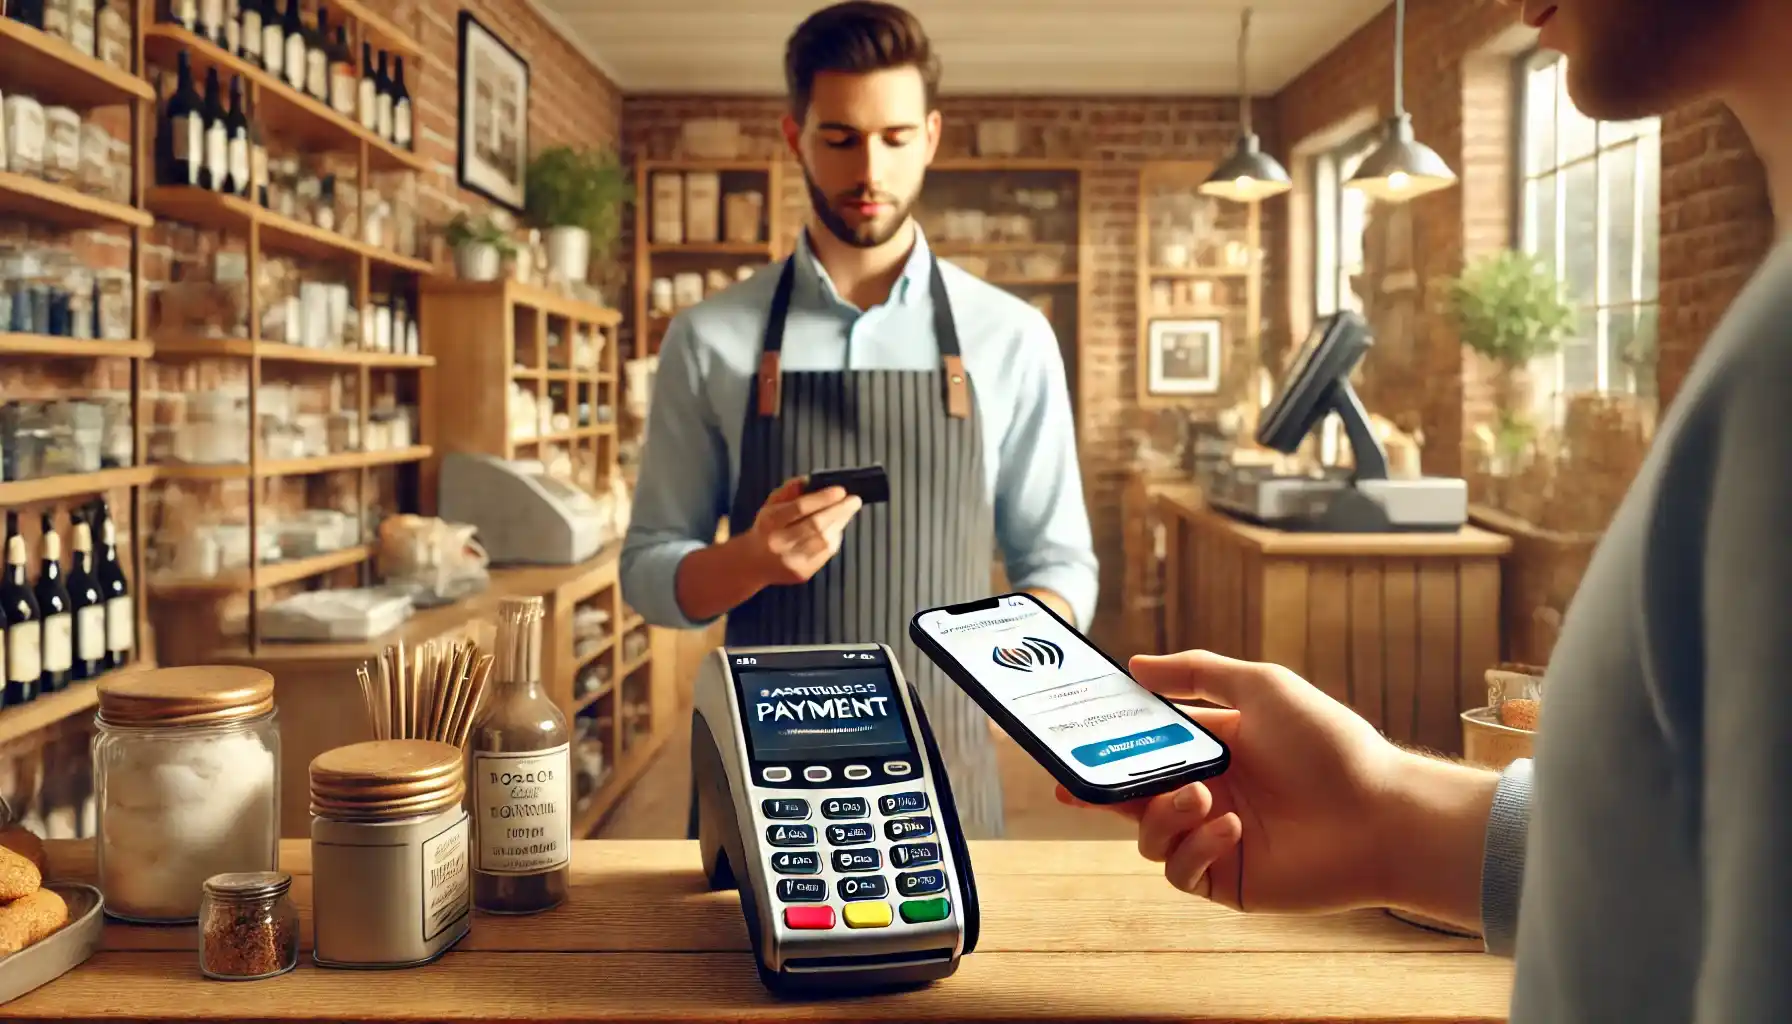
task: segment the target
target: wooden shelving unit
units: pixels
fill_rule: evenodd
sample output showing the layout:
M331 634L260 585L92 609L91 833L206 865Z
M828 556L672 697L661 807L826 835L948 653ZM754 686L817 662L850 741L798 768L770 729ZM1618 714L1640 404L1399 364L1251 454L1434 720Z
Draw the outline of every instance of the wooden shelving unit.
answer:
M270 459L262 451L258 395L265 386L264 368L355 375L361 444L368 436L375 374L414 374L424 379L436 363L428 354L308 348L261 339L263 312L258 288L249 288L246 338L215 338L149 333L158 363L238 359L247 363L250 434L244 463L221 465L161 464L156 471L159 481L192 483L248 480L248 566L205 578L158 577L150 583L155 594L217 600L242 593L248 596L247 641L251 653L260 647L259 604L269 590L350 570L365 581L377 548L371 535L351 547L304 558L261 562L260 510L266 481L331 473L354 473L358 508L374 502L371 472L388 467L420 466L432 456L421 400L416 412L417 435L409 448L349 451L301 459ZM150 0L139 0L140 52L142 62L171 70L181 52L187 51L196 79L215 68L227 88L232 76L243 79L246 100L270 142L298 152L331 154L351 160L359 201L355 224L367 223L369 186L375 174L423 172L429 164L422 156L394 145L257 66L176 25L155 22ZM425 280L435 272L431 262L370 244L358 237L304 223L244 199L196 188L150 185L143 190L143 206L159 222L177 223L242 240L247 252L247 280L257 281L264 256L283 255L333 264L347 273L353 310L368 310L377 280L397 296L409 292L408 279ZM332 25L347 22L351 52L358 57L364 40L415 63L422 58L422 46L366 4L350 0L331 0ZM148 133L139 148L138 179L156 181ZM420 399L426 386L421 378L408 390ZM421 105L417 105L416 137L423 133Z
M124 360L129 366L128 406L133 429L132 465L86 473L0 482L0 510L19 510L26 533L36 532L36 513L54 508L61 519L68 505L96 495L128 494L126 502L111 501L111 514L128 546L125 555L135 609L137 647L135 661L120 672L154 666L156 653L145 600L143 489L155 479L155 469L144 464L140 371L153 352L148 342L93 340L0 332L0 394L8 399L7 378L19 369L58 366L96 372L102 360ZM0 93L35 96L41 103L65 105L84 113L121 107L127 114L133 154L143 149L154 92L142 75L112 66L79 52L62 40L9 18L0 18ZM146 179L134 174L128 203L117 202L21 174L0 171L0 216L66 231L95 230L128 237L133 338L146 338L146 305L143 299L144 233L154 222L142 203ZM61 728L75 728L77 717L90 713L97 703L94 681L83 681L20 706L0 710L0 749L40 743ZM142 68L140 52L133 64Z
M1084 179L1085 165L1079 162L1024 158L949 158L936 160L929 168L928 186L917 211L935 254L1041 308L1053 325L1062 352L1079 438L1084 432L1085 361L1081 357L1091 293L1088 196ZM1020 196L1056 193L1058 206L1043 210L1029 210L1020 203ZM966 232L957 211L975 211L982 221L981 238L953 237ZM1000 226L1017 218L1027 220L1030 237L1016 238ZM1048 274L1027 263L1050 264Z
M1151 408L1183 407L1212 413L1235 402L1238 395L1247 394L1258 366L1262 313L1261 226L1259 204L1241 204L1199 196L1195 187L1211 173L1212 163L1163 161L1146 163L1141 169L1138 196L1137 295L1137 395L1140 406ZM1153 389L1151 373L1153 323L1171 321L1219 324L1220 342L1212 353L1212 389L1191 385L1185 393ZM1153 222L1154 197L1164 196L1179 204L1210 204L1216 220L1211 228L1191 230L1187 243L1163 237ZM1229 242L1244 245L1248 262L1239 266L1225 258ZM1166 253L1180 247L1186 265L1172 265ZM1183 359L1176 366L1185 371L1201 368L1203 361ZM1176 379L1191 380L1200 375L1188 373ZM1212 251L1195 251L1205 245Z

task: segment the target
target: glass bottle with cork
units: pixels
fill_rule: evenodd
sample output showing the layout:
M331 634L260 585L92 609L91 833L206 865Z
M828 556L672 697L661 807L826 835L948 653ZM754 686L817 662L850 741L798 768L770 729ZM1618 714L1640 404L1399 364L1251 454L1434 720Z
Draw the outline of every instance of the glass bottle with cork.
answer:
M475 821L473 897L475 907L489 913L526 914L546 910L564 902L568 887L571 848L570 787L570 735L566 717L546 694L540 676L544 605L539 597L507 598L499 605L493 677L468 744Z

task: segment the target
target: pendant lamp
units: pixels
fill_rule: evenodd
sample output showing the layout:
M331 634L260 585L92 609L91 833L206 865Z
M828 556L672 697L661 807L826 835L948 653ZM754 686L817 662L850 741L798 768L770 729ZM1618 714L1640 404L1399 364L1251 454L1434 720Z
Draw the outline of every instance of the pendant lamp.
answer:
M1396 37L1393 57L1394 75L1394 113L1386 124L1384 138L1378 147L1365 158L1345 187L1357 190L1379 202L1402 202L1451 186L1456 182L1456 175L1436 152L1415 139L1410 116L1404 109L1403 73L1404 59L1405 0L1396 0Z
M1252 10L1247 6L1242 14L1239 44L1239 70L1241 111L1240 134L1233 151L1198 188L1199 193L1239 202L1255 202L1288 192L1293 187L1289 175L1281 164L1261 149L1258 137L1252 129L1251 102L1248 86L1246 55Z

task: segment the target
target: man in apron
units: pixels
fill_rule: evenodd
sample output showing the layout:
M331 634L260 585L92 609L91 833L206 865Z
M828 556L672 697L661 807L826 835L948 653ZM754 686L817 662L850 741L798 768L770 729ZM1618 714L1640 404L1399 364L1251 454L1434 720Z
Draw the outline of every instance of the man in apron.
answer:
M791 257L676 317L662 344L621 578L625 599L651 623L696 629L726 614L729 645L884 642L891 646L921 697L947 766L963 827L973 837L1002 835L1001 787L988 719L977 705L908 641L907 620L923 608L985 597L998 543L1013 585L1038 595L1068 620L1085 627L1094 613L1097 577L1061 352L1045 316L1019 299L936 259L910 213L939 140L940 118L933 103L939 70L921 26L907 11L883 3L848 2L818 12L796 30L785 53L791 108L783 132L804 173L814 212ZM804 495L803 478L819 469L882 464L890 478L890 502L865 507L836 488ZM730 540L712 543L721 515L730 522Z

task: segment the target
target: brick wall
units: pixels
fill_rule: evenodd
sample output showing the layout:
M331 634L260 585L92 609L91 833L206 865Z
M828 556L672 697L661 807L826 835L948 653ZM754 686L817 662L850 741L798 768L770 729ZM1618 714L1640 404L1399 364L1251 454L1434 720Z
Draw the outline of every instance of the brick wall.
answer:
M1076 139L1075 152L1058 156L1093 161L1083 180L1089 195L1089 306L1083 318L1080 453L1102 571L1102 617L1096 629L1109 630L1120 605L1122 561L1120 495L1132 459L1131 432L1145 421L1136 401L1138 320L1136 278L1139 165L1150 160L1218 160L1228 152L1237 131L1238 102L1224 99L985 99L948 97L941 104L946 126L941 156L968 155L969 136L980 119L1016 119L1025 135L1045 128L1069 128L1060 136ZM672 157L679 124L688 118L715 117L739 120L755 155L782 152L777 123L783 111L782 100L678 96L643 96L624 99L622 118L625 159ZM1273 258L1282 248L1280 206L1266 206L1263 248L1273 259L1265 274L1266 317L1279 308L1280 270ZM1253 115L1267 148L1280 151L1273 103L1258 102ZM785 190L786 224L800 223L808 200L795 185ZM793 161L786 164L786 182L801 181Z

